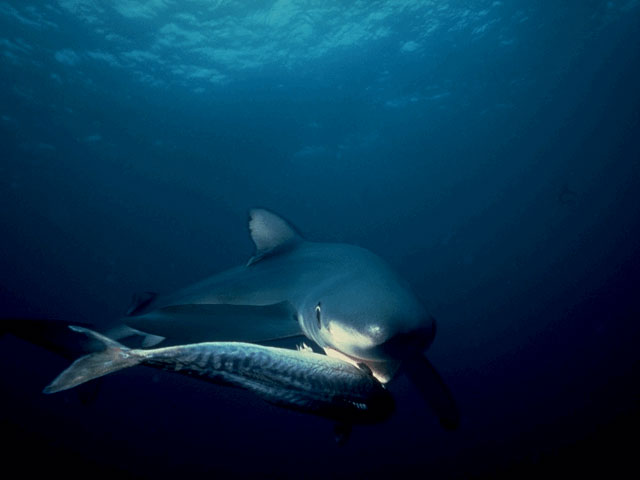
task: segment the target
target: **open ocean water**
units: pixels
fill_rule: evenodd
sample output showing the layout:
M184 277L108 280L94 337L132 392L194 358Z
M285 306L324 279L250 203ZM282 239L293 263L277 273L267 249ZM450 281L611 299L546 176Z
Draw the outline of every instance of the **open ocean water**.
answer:
M398 410L384 424L355 427L345 446L335 443L331 421L274 407L248 393L140 367L107 376L98 385L46 396L40 392L70 361L8 334L0 338L0 421L3 470L74 477L167 478L512 478L595 474L618 479L637 471L640 400L640 2L636 0L499 1L97 0L1 0L0 15L0 317L53 318L102 326L124 315L134 291L169 292L231 266L245 263L254 250L245 226L249 207L264 206L291 220L309 239L362 245L383 257L407 280L438 322L438 333L427 355L455 395L462 419L457 431L444 430L404 375L389 384Z

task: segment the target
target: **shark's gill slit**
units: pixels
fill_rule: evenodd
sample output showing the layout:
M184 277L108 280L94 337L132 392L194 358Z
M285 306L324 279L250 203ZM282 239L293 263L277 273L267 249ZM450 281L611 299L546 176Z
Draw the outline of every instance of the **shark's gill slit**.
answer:
M321 320L321 302L318 302L318 303L315 308L315 311L318 329L321 329L322 325Z

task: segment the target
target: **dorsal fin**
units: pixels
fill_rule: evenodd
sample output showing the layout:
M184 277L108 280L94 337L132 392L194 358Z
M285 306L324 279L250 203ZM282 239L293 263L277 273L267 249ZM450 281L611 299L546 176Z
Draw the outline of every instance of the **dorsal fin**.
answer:
M265 209L258 208L249 210L249 229L251 237L256 247L256 252L253 257L249 260L248 265L255 263L266 256L286 250L292 247L303 240L296 228L292 226L289 222L272 212Z

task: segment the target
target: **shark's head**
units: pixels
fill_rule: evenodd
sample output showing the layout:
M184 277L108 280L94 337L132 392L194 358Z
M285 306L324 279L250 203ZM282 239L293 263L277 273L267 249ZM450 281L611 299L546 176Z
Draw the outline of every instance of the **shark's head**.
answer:
M370 368L376 377L385 383L391 378L403 360L426 350L435 337L435 321L427 312L405 282L400 278L379 258L370 252L356 247L344 246L348 251L338 264L341 272L323 285L317 286L307 300L303 313L305 329L316 342L329 355L339 357L356 364L363 364Z
M328 355L338 357L357 365L366 365L378 379L384 382L389 381L403 360L422 352L429 346L435 336L435 321L427 313L408 286L382 259L365 249L350 245L307 242L291 224L271 211L253 208L250 212L249 228L256 247L256 252L247 265L262 264L265 269L269 259L289 262L276 274L294 276L296 288L295 305L303 332L325 350Z

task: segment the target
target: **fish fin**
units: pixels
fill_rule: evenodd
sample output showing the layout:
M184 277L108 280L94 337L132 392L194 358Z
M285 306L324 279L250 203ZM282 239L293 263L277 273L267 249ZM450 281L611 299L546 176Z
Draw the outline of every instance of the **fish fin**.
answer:
M303 334L299 324L296 311L288 301L275 304L262 306L221 304L189 304L168 306L141 316L125 318L126 323L131 327L142 332L166 338L164 345L171 345L212 341L226 341L263 342L298 336Z
M36 345L61 356L68 359L73 359L85 354L98 350L100 346L97 342L88 338L83 341L79 341L77 334L73 333L68 327L69 322L65 321L49 319L15 318L5 318L0 320L0 334L10 334L23 340ZM77 324L89 327L89 324L81 324Z
M126 312L126 316L132 316L137 315L143 313L148 306L153 302L158 295L154 292L145 291L147 292L140 292L133 294L131 302Z
M404 365L404 369L410 379L427 403L437 416L442 426L448 430L453 430L458 427L460 420L459 412L455 401L450 391L438 373L429 361L424 355L419 355L406 361Z
M130 339L132 337L136 337L134 342L127 340L126 344L130 347L133 345L135 347L141 346L143 348L147 348L155 346L162 342L165 338L161 336L146 333L130 327L130 326L123 324L109 330L106 334L107 337L114 340Z
M84 327L70 326L69 328L75 332L83 333L88 337L102 344L105 350L84 356L74 362L48 385L42 392L46 394L54 393L72 388L93 379L98 378L116 371L139 364L142 358L132 354L132 350L105 336Z
M165 337L160 336L151 334L145 334L144 332L140 332L144 335L144 337L141 343L141 344L143 348L150 348L155 346L159 344L165 340Z
M256 248L256 252L248 261L247 266L251 265L270 255L288 250L303 240L303 238L295 227L278 215L265 209L256 208L249 211L249 231Z

